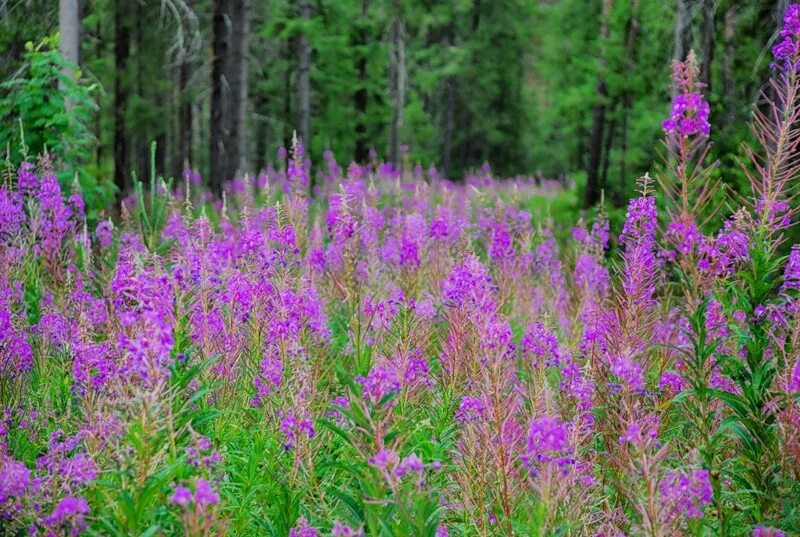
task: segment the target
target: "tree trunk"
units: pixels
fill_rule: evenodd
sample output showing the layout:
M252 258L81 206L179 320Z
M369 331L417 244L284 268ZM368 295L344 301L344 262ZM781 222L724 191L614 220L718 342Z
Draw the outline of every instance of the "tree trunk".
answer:
M456 77L450 74L445 81L445 119L443 141L443 150L442 165L444 178L449 179L452 169L452 152L455 123ZM447 42L450 47L454 47L455 43L455 25L451 23L448 30Z
M695 0L677 0L677 14L675 28L675 42L674 59L680 61L684 61L691 47L692 37L692 11Z
M395 3L395 13L391 26L391 51L389 69L389 84L392 113L389 136L389 143L390 161L398 170L401 166L401 130L403 122L403 118L405 95L405 62L404 23L400 11L399 3Z
M81 25L80 0L59 0L59 50L62 56L75 67L79 67L80 61ZM76 74L71 67L65 67L62 71L64 76L74 79ZM72 110L73 103L69 99L65 99L65 106L68 111ZM63 90L64 86L63 81L59 80L59 88Z
M256 140L255 141L255 171L260 173L261 171L265 170L268 164L269 160L267 156L267 152L268 126L266 121L263 119L257 122L255 129Z
M98 170L103 158L103 127L102 114L98 112L95 116L95 136L98 142L95 147L95 164ZM103 35L101 22L103 18L98 16L96 20L95 37L95 47L94 51L95 57L100 58L104 57L106 42Z
M722 101L723 101L725 113L721 119L721 128L724 130L735 122L735 90L734 67L734 60L736 51L735 38L735 32L736 16L735 7L732 7L725 12L724 27L724 48L725 52L722 64L723 94Z
M710 94L711 90L712 74L712 68L714 55L715 41L715 18L716 4L715 0L703 0L703 29L702 42L703 50L700 80L707 85L706 91Z
M367 87L367 54L365 49L368 44L368 31L367 31L369 0L361 0L361 15L357 32L357 56L356 67L358 75L358 86L354 94L354 103L356 114L356 142L354 160L360 164L366 163L369 157L369 153L366 123L366 118L368 98Z
M593 110L592 124L587 171L587 181L584 198L584 207L588 208L596 204L600 199L601 191L600 178L600 165L601 165L608 93L604 72L606 67L605 49L609 36L608 20L611 12L612 0L604 0L601 17L600 38L601 43L600 47L599 60L600 69L597 84L597 101Z
M182 172L194 166L193 149L193 93L190 88L190 81L194 71L195 65L193 57L193 49L189 44L184 44L179 57L177 88L178 92L178 114L176 142L178 152L174 162L174 177L178 178L182 177ZM187 0L186 4L190 9L194 9L193 0Z
M225 122L231 112L225 109L230 107L229 91L224 87L227 83L225 76L229 59L229 26L232 0L215 0L212 23L212 70L211 93L209 168L209 187L215 194L220 195L222 191L222 183L228 171L227 158L225 143L226 135L229 129Z
M292 114L292 78L291 59L294 53L293 46L293 40L288 40L283 50L285 63L287 66L284 73L283 110L284 118L283 146L286 150L287 156L292 143L292 130L291 126L295 123ZM286 159L280 164L287 165Z
M310 47L305 30L298 35L298 48L297 52L298 70L297 94L298 102L297 111L298 115L297 120L297 127L298 139L307 153L310 148ZM299 12L301 20L306 24L310 18L310 6L308 0L299 0Z
M151 90L150 86L145 79L145 69L146 63L144 31L145 20L147 13L144 5L135 1L136 10L134 18L135 22L132 39L134 52L131 56L135 59L136 71L134 93L139 99L145 99L146 90ZM135 178L146 183L150 175L150 151L149 124L145 128L134 129L132 137L133 157L132 165L136 173ZM148 45L155 47L156 43L148 43Z
M445 128L444 135L443 158L442 162L444 179L450 179L452 168L452 153L455 118L455 98L456 84L455 77L449 76L446 82L445 109Z
M193 110L190 95L189 83L193 68L192 62L184 52L179 69L179 100L178 123L178 155L177 162L176 177L180 177L181 172L191 167L193 163L193 155L192 150L193 146L192 137Z
M622 93L622 111L620 141L621 148L620 155L620 175L617 188L613 188L613 202L616 207L620 207L624 205L627 192L627 141L628 119L632 105L632 95L630 89L625 89ZM634 0L626 38L624 51L625 65L625 72L626 76L632 76L636 68L636 47L639 30L639 16L640 0Z
M126 128L126 115L128 106L129 94L128 84L125 78L130 52L130 32L127 24L125 7L129 0L115 0L115 44L114 99L114 179L120 195L124 196L131 188L131 175L130 145Z
M608 173L610 166L610 159L616 133L617 120L613 116L617 106L616 102L611 105L612 118L608 125L607 132L602 158L600 181L600 185L601 191L607 191L608 179Z
M627 140L628 122L628 118L632 104L630 95L626 94L623 98L622 125L621 130L621 144L620 167L620 173L619 184L614 197L614 202L615 206L620 207L624 205L627 194L627 153L628 145Z
M155 168L156 176L162 177L166 175L167 165L167 135L166 130L162 130L155 138L156 145L155 158Z
M234 167L230 176L243 173L248 169L247 148L247 121L248 99L249 94L248 87L249 49L252 0L241 0L238 5L237 18L237 23L233 28L234 33L237 37L235 49L236 53L233 64L232 89L234 97L234 127L232 135L233 144L237 148L232 163Z
M268 156L268 144L270 133L268 118L266 115L269 104L269 97L264 90L254 92L253 100L254 130L255 141L254 144L255 157L254 162L254 171L258 173L265 170L270 161L270 156Z
M64 59L76 66L80 65L80 35L81 31L80 8L80 0L59 0L59 50ZM64 73L72 78L75 74L68 70Z
M605 80L601 77L598 81L596 93L599 101L594 107L592 118L592 128L589 149L589 153L587 169L587 181L584 199L584 208L588 208L593 206L599 201L601 193L600 176L600 167L602 152L605 123L606 106L605 101L608 97L607 88Z
M249 44L250 0L215 0L213 13L211 107L209 186L214 194L221 195L223 182L232 179L238 171L244 169L246 153L245 148L245 126L247 95L247 59Z

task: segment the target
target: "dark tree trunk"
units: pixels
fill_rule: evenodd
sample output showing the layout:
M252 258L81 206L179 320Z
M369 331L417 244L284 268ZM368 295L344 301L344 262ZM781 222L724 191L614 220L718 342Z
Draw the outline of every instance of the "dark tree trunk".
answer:
M627 154L628 144L627 140L628 128L628 118L632 104L630 95L623 96L623 110L622 115L621 138L620 173L619 184L614 197L614 202L615 206L620 207L624 205L627 194Z
M126 124L126 115L128 106L129 94L128 84L126 79L128 62L130 55L130 33L127 23L127 13L123 6L129 5L127 0L115 0L115 70L114 93L114 180L120 194L124 196L132 188L131 175L130 143L127 135Z
M628 119L632 105L632 93L626 89L622 94L622 110L620 140L620 175L617 187L613 189L613 202L615 206L620 207L624 205L627 192L627 157ZM625 63L625 72L628 76L632 76L636 68L636 47L639 29L639 14L640 0L635 0L628 25L624 51Z
M224 87L227 83L225 75L229 56L230 42L228 27L230 20L232 0L215 0L212 27L212 65L210 131L209 168L209 186L212 192L219 195L222 191L222 183L228 172L227 156L225 142L229 128L225 123L230 114L229 90Z
M703 25L702 42L703 50L701 72L701 81L706 84L708 93L711 93L712 73L712 69L715 45L715 18L716 4L715 0L703 0Z
M599 57L600 71L598 77L596 93L598 101L593 108L591 137L589 143L589 155L587 169L587 182L584 197L584 207L588 208L596 204L600 199L601 191L600 178L600 165L601 165L608 93L604 72L606 67L605 49L609 36L608 18L609 19L612 0L604 0L601 18L600 37L601 43Z
M263 120L257 122L255 129L256 140L255 141L255 163L256 171L260 172L266 168L269 160L267 154L268 124Z
M677 0L677 12L675 30L674 58L680 61L684 61L691 47L692 35L692 14L693 6L696 0Z
M103 129L102 114L98 112L95 116L95 136L98 141L95 151L95 164L99 169L103 156ZM101 58L104 56L105 48L105 40L102 34L102 24L101 26L102 17L98 16L96 20L95 34L95 48L94 53L97 58Z
M232 179L239 170L243 169L246 154L245 147L245 124L247 97L247 61L249 36L250 0L215 0L213 13L211 107L209 186L214 194L221 195L224 181Z
M617 128L617 122L616 118L612 118L608 125L605 143L603 152L600 179L600 187L601 191L607 191L608 179L608 174L610 166L611 156L611 151L613 147ZM613 103L610 108L613 112L616 110L617 104Z
M284 74L284 92L283 90L284 107L283 107L285 131L283 133L283 147L288 150L291 149L292 139L292 130L291 126L293 125L292 104L292 70L289 66L293 52L292 39L286 45L284 50L286 63L287 67ZM286 164L286 161L280 164Z
M305 32L301 32L298 36L298 48L297 52L298 72L298 87L297 89L298 107L297 127L298 139L304 148L306 152L310 150L310 134L309 130L310 126L310 47L308 38ZM299 13L302 21L307 22L310 18L310 8L308 0L299 0Z
M399 2L395 2L394 7L395 11L391 26L390 36L391 42L391 52L389 66L389 85L392 113L389 134L389 154L390 161L398 170L401 165L401 157L400 153L405 95L405 63L404 22L401 15Z
M268 153L268 143L270 132L268 119L265 114L269 105L269 97L264 90L254 92L253 99L254 116L256 120L254 124L255 146L255 158L254 163L256 173L265 170L270 160Z
M735 37L735 32L736 16L735 7L731 7L725 14L724 25L724 56L722 64L723 94L724 113L721 119L721 128L725 129L734 123L735 119L735 93L734 62L736 50Z
M166 131L162 131L155 139L156 144L155 161L155 167L156 175L162 177L166 175L167 161L167 136Z
M608 96L606 83L602 76L598 81L596 93L599 101L593 108L592 121L592 128L589 146L589 154L587 168L587 181L584 199L584 207L587 208L591 207L599 201L601 192L600 177L600 166L602 154L603 140L605 125L606 106L605 101Z
M455 116L456 82L454 77L450 76L446 81L445 98L445 125L444 134L443 157L442 163L444 178L450 179L452 168L452 152L455 121Z
M369 0L361 0L361 15L357 32L357 56L356 67L358 75L358 86L354 94L354 101L356 116L356 141L354 159L357 163L363 164L368 161L369 155L366 120L368 98L367 87L367 55L366 48L368 44L368 31L367 31Z
M231 80L232 80L231 89L234 100L233 104L234 114L233 120L234 124L232 135L232 145L236 148L232 161L233 168L230 175L232 176L243 173L248 169L247 150L247 126L246 122L248 105L248 67L251 15L251 0L240 0L237 5L236 18L236 23L232 30L235 37L235 53L231 67L232 71Z
M445 85L445 100L443 146L442 166L444 178L450 179L450 175L452 170L452 152L455 123L456 85L456 77L451 75L446 78ZM447 42L450 47L455 46L455 25L451 23L448 30Z
M178 71L178 115L176 139L177 155L174 161L174 176L178 178L182 177L182 172L195 166L193 151L193 136L194 130L193 121L193 93L190 87L190 83L195 67L195 62L193 56L194 48L186 44L180 53ZM186 4L190 9L194 9L194 0L186 0Z
M192 61L184 53L179 69L179 95L178 128L178 149L177 168L175 172L176 177L180 177L180 173L193 165L193 109L189 84L193 69Z
M144 36L144 23L147 13L144 4L135 2L136 9L133 38L134 50L132 56L135 60L136 76L135 95L141 99L145 98L146 89L150 88L145 79L146 56L144 52L145 45ZM133 153L133 168L136 173L135 178L146 183L149 177L150 163L150 141L147 129L140 128L133 131L132 141Z

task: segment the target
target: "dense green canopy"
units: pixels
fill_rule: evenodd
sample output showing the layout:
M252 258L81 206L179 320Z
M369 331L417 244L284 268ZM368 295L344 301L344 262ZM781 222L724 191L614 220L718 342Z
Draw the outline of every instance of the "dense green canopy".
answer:
M80 84L93 87L87 98L96 105L88 117L80 115L80 136L89 137L89 151L69 164L87 170L86 177L115 178L120 190L130 189L130 171L147 175L150 142L158 142L157 167L166 174L179 176L187 165L209 177L210 147L220 147L236 161L212 173L212 181L228 180L237 172L256 172L276 159L276 149L289 144L294 130L309 143L312 160L320 163L323 152L331 149L340 162L368 159L368 150L410 166L433 164L455 179L489 161L498 175L535 174L588 178L595 191L585 201L592 205L600 188L616 201L624 199L641 173L657 162L661 122L667 111L670 61L694 48L702 60L714 124L728 132L711 135L727 142L713 149L729 184L738 183L731 164L747 131L748 111L765 83L771 42L783 1L750 2L727 0L624 1L546 0L143 0L139 1L83 0L79 5ZM6 82L0 90L0 143L19 159L21 119L30 153L67 146L53 137L75 137L76 128L65 128L43 135L42 110L66 110L64 99L77 99L67 92L31 94L30 87L52 88L57 81L36 79L49 71L32 68L49 47L40 40L59 31L58 5L51 0L14 0L0 4L0 74ZM221 45L232 50L241 45L245 54L214 55ZM308 71L300 67L305 46ZM230 118L242 116L243 127ZM49 108L34 99L47 99Z

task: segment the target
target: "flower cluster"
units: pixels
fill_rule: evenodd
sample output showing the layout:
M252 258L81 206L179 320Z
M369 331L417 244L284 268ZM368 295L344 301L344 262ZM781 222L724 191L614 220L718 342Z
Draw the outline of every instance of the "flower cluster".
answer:
M171 500L173 504L187 507L193 504L201 508L216 505L220 500L219 495L214 491L209 482L203 479L198 479L195 483L195 488L194 493L189 489L180 485L176 487Z
M389 364L379 364L372 368L366 377L360 377L358 380L363 387L363 398L373 404L377 404L381 402L388 396L400 390L401 385L395 370Z
M772 52L775 59L774 65L784 71L789 71L796 70L800 56L800 4L790 4L787 8L783 20L783 26L781 30L779 40L773 47Z
M575 463L569 441L569 432L567 424L563 423L558 417L545 416L532 422L528 430L525 447L525 452L521 459L530 470L532 474L536 473L541 465L547 463L555 464L563 474L569 473L569 467Z
M763 135L770 158L754 157L752 200L732 214L695 185L703 179L711 125L694 54L674 68L674 101L664 127L669 157L660 193L645 174L620 226L611 224L603 209L564 226L562 214L550 219L528 208L563 192L563 184L527 177L497 180L488 164L455 184L438 172L377 161L342 167L329 152L317 170L302 147L280 152L281 164L224 184L222 199L203 191L198 174L188 171L180 192L156 187L145 201L129 195L114 218L87 216L80 192L63 192L51 168L25 164L0 187L0 527L16 533L59 535L142 532L149 528L200 536L269 530L297 537L325 535L352 537L378 532L396 535L511 534L536 527L540 534L559 534L573 527L594 535L670 535L721 531L740 511L773 515L776 527L792 527L781 513L791 512L800 454L800 247L788 248L795 190L788 184L795 173L797 102L775 101L788 136ZM800 37L800 6L788 9L775 60L793 76L780 75L781 84L794 84ZM752 535L782 535L778 529L759 527ZM747 449L755 437L771 450Z
M701 93L696 92L678 94L672 101L670 117L663 122L662 126L665 132L686 138L698 135L705 137L710 136L710 124L709 120L710 106Z
M682 139L698 136L708 138L710 134L710 107L703 94L699 91L702 86L697 80L698 75L697 60L693 52L691 52L685 62L676 61L673 66L674 87L676 92L671 105L670 116L662 122L662 127L665 132Z
M661 484L661 501L672 509L689 518L701 518L703 514L703 507L710 504L713 498L713 491L708 470L703 469L692 471L688 473L673 471Z

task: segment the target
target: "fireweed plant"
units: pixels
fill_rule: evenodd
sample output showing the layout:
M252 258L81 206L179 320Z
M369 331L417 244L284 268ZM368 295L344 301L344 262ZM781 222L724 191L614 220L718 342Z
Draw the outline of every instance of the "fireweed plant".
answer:
M310 192L312 168L300 145L277 156L288 165L227 183L222 200L205 193L198 173L188 170L176 186L153 176L123 202L119 220L102 219L91 232L80 192L63 193L48 158L22 165L0 188L0 535L271 535L275 536L714 535L788 536L800 526L800 248L785 243L797 211L800 67L800 5L790 5L774 53L773 78L752 123L757 146L745 148L751 189L729 205L721 198L707 158L713 132L694 54L673 67L672 108L663 124L665 152L656 182L645 176L615 237L602 210L564 235L523 209L532 196L551 196L561 187L524 178L497 181L488 165L458 184L443 180L436 169L401 172L373 157L371 164L342 169L328 153Z

